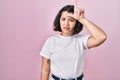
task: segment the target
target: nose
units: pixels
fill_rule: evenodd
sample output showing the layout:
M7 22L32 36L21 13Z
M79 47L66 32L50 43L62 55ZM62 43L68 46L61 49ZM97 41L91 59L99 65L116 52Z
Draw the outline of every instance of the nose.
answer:
M65 22L66 27L67 26L69 25L69 21L67 19Z

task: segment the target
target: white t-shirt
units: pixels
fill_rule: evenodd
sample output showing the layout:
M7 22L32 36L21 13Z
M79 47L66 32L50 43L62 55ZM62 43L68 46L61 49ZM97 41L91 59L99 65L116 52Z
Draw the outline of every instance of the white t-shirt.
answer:
M53 36L48 38L45 43L41 50L40 55L46 58L50 59L51 63L51 73L59 77L66 78L74 78L79 76L83 73L84 65L84 54L83 56L84 49L87 49L87 45L86 45L88 37L90 36L88 35L79 35L79 34L69 37L63 36L59 34Z

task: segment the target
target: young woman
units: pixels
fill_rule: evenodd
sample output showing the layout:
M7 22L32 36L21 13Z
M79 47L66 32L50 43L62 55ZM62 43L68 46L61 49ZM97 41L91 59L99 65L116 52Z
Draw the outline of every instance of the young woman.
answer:
M83 60L84 55L83 53L84 49L89 49L98 46L103 43L106 39L106 35L104 31L99 27L93 23L84 16L84 12L85 13L83 9L79 9L77 6L77 0L75 0L75 5L67 5L60 10L57 15L54 21L54 30L60 32L60 34L55 35L48 38L45 43L40 53L40 54L42 57L42 62L41 79L39 80L49 80L49 78L50 70L52 75L50 76L50 80L83 80L84 58ZM88 35L83 34L85 35L78 34L83 28L84 25L90 34Z

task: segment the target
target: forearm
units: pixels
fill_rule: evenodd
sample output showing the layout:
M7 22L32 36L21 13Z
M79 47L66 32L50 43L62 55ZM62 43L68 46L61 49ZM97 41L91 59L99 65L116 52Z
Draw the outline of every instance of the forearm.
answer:
M89 32L92 37L97 40L100 40L106 38L106 35L104 31L99 27L90 21L86 18L84 18L81 20L80 21L86 28Z
M48 71L42 70L41 75L41 79L39 80L49 80L49 77L50 71Z
M40 80L49 80L50 68L50 63L48 63L48 59L43 57L42 58L42 63L41 72L41 76Z

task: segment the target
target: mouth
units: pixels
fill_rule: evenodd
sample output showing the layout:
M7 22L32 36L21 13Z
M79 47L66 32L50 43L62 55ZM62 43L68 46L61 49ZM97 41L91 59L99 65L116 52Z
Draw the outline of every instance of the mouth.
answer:
M68 27L63 27L63 29L67 30L71 29Z

